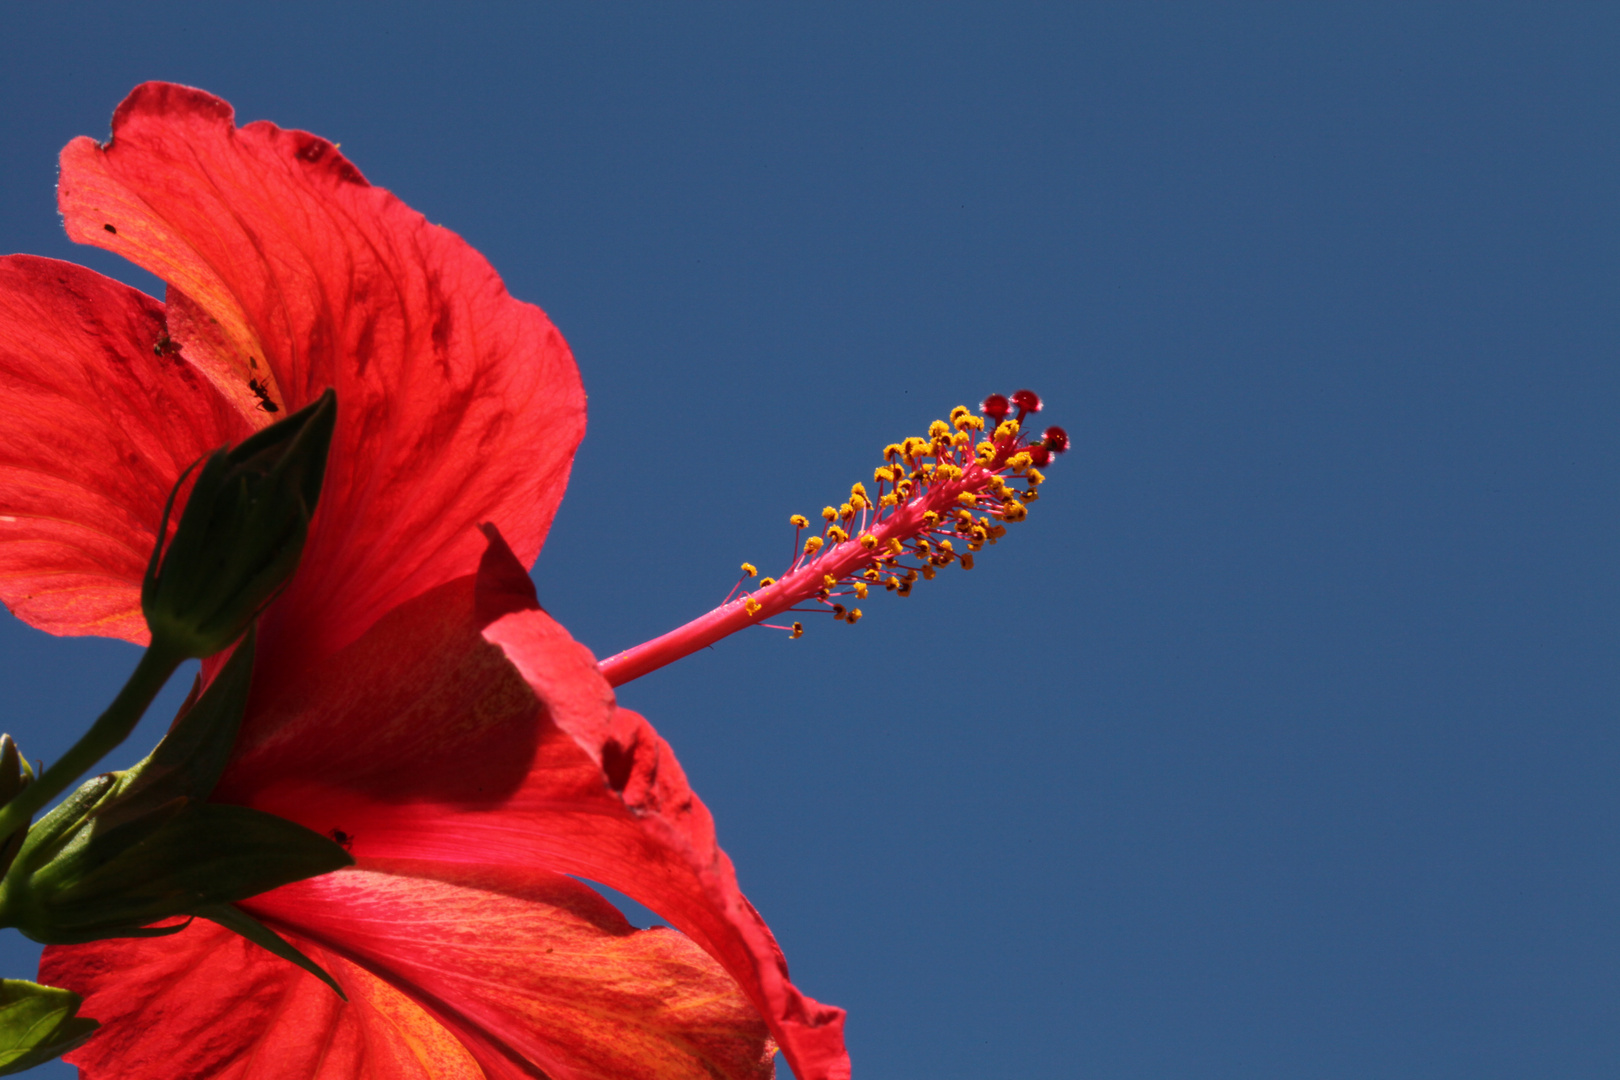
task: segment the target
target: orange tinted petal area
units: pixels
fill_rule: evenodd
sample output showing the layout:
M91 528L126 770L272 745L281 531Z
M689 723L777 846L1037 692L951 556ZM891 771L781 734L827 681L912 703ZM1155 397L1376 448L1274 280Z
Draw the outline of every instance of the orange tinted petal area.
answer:
M198 920L176 936L154 939L115 939L88 945L46 948L39 976L49 984L72 988L87 999L80 1013L102 1021L102 1029L85 1045L67 1056L86 1080L284 1080L481 1080L484 1075L471 1051L426 1008L366 968L300 940L298 944L337 979L350 1000L346 1003L316 978L218 926Z
M801 1080L844 1080L850 1070L842 1039L843 1011L814 1002L793 987L774 937L739 890L730 861L717 845L710 814L688 784L668 746L640 716L619 709L588 652L521 593L521 570L499 544L492 545L478 578L453 582L392 612L355 645L307 669L294 687L256 684L249 720L215 798L251 805L347 838L361 866L433 866L435 877L535 866L598 880L653 908L719 961L758 1010Z
M334 943L348 956L440 1009L458 1029L480 1034L485 1062L494 1047L555 1077L583 1080L766 1080L774 1053L765 1025L731 978L687 937L670 930L635 931L599 894L571 878L528 868L501 867L485 869L461 868L454 881L357 870L299 882L246 904L261 918Z
M175 938L126 939L47 949L40 977L85 995L83 1013L103 1021L102 1032L69 1058L87 1079L339 1080L461 1080L544 1076L581 1080L769 1080L775 1049L759 1016L724 971L688 938L669 930L636 931L596 893L570 878L535 870L463 872L453 881L356 869L309 880L257 897L246 905L333 974L350 999L346 1004L312 976L213 925L198 920Z
M0 597L22 620L56 634L99 634L144 643L148 634L139 607L139 585L153 548L165 501L179 476L198 457L252 430L208 382L167 344L164 306L136 290L73 264L28 256L0 257Z
M472 526L487 520L499 525L526 566L537 555L563 491L584 423L584 395L571 354L558 331L538 308L512 299L489 263L455 234L428 222L388 192L370 185L330 142L260 121L237 129L230 105L201 91L153 82L136 89L116 111L109 143L78 138L62 151L59 202L70 238L118 252L168 281L173 332L191 358L246 420L261 426L272 418L263 401L294 410L331 385L338 392L338 426L316 523L298 575L261 627L261 663L295 663L350 642L397 603L462 574L475 564L483 543Z

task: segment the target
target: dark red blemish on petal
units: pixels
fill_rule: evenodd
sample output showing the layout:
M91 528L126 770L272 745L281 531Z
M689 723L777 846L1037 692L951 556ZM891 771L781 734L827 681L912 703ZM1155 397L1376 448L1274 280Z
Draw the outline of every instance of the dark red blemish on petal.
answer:
M430 337L435 356L448 375L452 328L453 308L437 291L437 282L430 284L434 303L435 315L431 326Z
M153 81L137 86L115 110L111 126L112 136L103 146L110 149L115 142L119 129L127 122L137 118L137 114L144 113L160 116L192 114L212 119L225 125L234 126L234 111L228 103L205 91L176 84Z
M104 223L103 228L109 233L116 235L117 231L116 227L109 223Z
M323 138L306 132L294 131L289 133L295 141L295 155L299 160L311 165L324 164L327 171L341 181L366 186L370 186L357 168L344 157L334 144Z
M617 793L623 793L634 771L636 755L636 746L633 742L628 748L615 741L611 740L602 745L602 770L611 789Z

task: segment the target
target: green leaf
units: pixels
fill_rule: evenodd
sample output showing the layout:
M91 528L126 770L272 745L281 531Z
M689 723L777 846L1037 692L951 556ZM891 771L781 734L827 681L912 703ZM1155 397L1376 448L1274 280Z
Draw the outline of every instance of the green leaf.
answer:
M88 1039L100 1026L97 1021L75 1015L83 999L73 992L22 980L0 979L0 1076L20 1072L71 1051Z
M204 906L198 909L196 914L240 935L275 955L292 963L318 977L344 1000L348 1000L346 995L329 973L305 954L261 922L234 905L225 904Z

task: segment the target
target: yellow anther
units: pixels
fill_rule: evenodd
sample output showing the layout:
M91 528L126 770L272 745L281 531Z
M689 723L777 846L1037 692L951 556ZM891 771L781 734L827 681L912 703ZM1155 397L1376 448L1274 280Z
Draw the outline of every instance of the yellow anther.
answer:
M951 422L954 424L959 421L962 417L971 415L971 411L966 406L958 405L952 409L949 415Z
M957 516L960 523L965 526L971 525L973 521L973 516L971 512L965 508L959 508L957 511Z
M808 519L802 515L795 514L790 517L790 524L800 529L808 527L809 523Z
M792 630L790 634L790 639L796 639L802 636L803 632L803 626L801 622L795 621L792 625Z
M833 612L835 619L840 620L844 619L846 612L846 610L844 606L840 604L833 604Z
M870 533L866 533L861 536L859 541L863 547L870 551L876 548L878 541L876 537Z
M874 481L879 484L894 480L894 472L889 466L880 466L874 470Z
M751 616L757 614L762 608L762 604L751 597L745 601L745 610L747 614Z
M881 578L881 573L875 568L869 568L861 575L867 580L875 582Z
M835 544L845 543L849 538L848 532L836 525L830 525L826 531L826 536Z
M939 540L940 549L944 552L948 553L954 550L953 546L950 540L946 539Z
M957 448L961 450L967 450L972 444L972 437L965 431L960 431L952 438L952 444Z
M1031 467L1026 475L1026 479L1032 487L1037 486L1044 482L1044 475L1037 469Z
M770 586L775 583L775 578L766 577L759 580L759 587L762 589Z
M899 480L895 486L896 489L895 494L901 498L908 498L912 493L914 485L910 480Z
M890 552L895 555L899 555L903 553L904 549L902 542L896 538L891 538L888 542L888 547Z
M741 564L741 572L749 577L754 577L757 573L757 568L751 563L745 562Z
M881 496L879 501L881 506L886 507L893 507L897 505L898 501L898 495L890 493Z
M916 550L921 553L925 554L931 550L930 542L925 538L918 538L916 541Z
M845 619L848 624L853 625L863 617L863 613L861 609L857 608L849 611Z
M937 512L931 510L925 512L923 516L923 520L926 526L933 527L939 523L940 517Z
M826 588L831 589L836 587L838 583L837 579L831 575L824 575L823 582Z
M1019 425L1016 420L1008 419L999 424L995 431L993 438L997 442L1016 437L1019 431Z
M843 520L850 520L855 516L856 508L850 503L843 503L839 509L839 517Z
M1003 507L1002 514L1003 521L1016 522L1024 520L1027 516L1027 508L1021 503L1016 500L1012 500Z
M961 566L966 570L971 570L974 566L974 559L972 554L965 553L960 556Z
M963 470L953 464L946 463L939 465L935 472L935 478L943 482L960 479L963 475Z
M814 555L823 545L823 541L821 537L817 536L812 536L806 540L804 547L804 553L807 555Z
M884 449L884 456L887 461L893 461L904 453L903 445L890 443Z
M1031 466L1033 458L1026 452L1019 452L1011 457L1008 461L1008 465L1016 472L1027 469Z
M976 505L977 501L977 497L971 492L962 492L957 497L957 502L964 507L970 507Z
M853 502L856 497L865 498L868 493L862 483L857 482L852 485L851 492L851 501Z
M861 494L852 495L850 504L855 512L866 510L869 504L866 498Z
M994 459L996 452L994 445L986 440L976 444L975 451L976 460L982 463L988 463Z
M936 420L931 423L929 430L929 435L931 440L937 440L949 436L951 430L950 425L940 420Z
M858 598L865 599L868 594L868 585L864 582L857 581L853 583L853 589L854 593Z
M922 577L926 580L933 580L937 571L935 569L933 565L924 565L920 570Z
M830 522L834 521L838 515L837 510L831 506L826 506L821 513L821 515L825 521Z

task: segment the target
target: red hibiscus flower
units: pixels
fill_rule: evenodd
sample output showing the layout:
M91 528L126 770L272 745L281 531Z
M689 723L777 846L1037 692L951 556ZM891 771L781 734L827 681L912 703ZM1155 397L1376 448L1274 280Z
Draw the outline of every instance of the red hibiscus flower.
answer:
M776 1044L802 1080L848 1077L840 1012L800 995L766 926L741 894L709 819L667 746L639 715L620 709L592 657L540 609L524 568L539 554L584 426L584 396L566 343L538 308L515 301L476 251L373 186L324 139L259 122L237 129L227 103L191 88L147 83L118 107L109 143L77 139L62 152L59 203L71 238L121 253L168 283L165 304L72 264L24 256L0 258L0 596L17 615L49 632L145 639L138 589L171 485L191 461L336 387L340 410L323 493L298 574L262 618L253 693L233 760L213 797L289 817L350 847L357 867L263 894L242 905L326 967L346 993L202 920L175 936L46 949L42 980L80 992L103 1031L70 1057L88 1077L660 1078L769 1076ZM571 874L598 880L647 904L680 930L638 930Z

